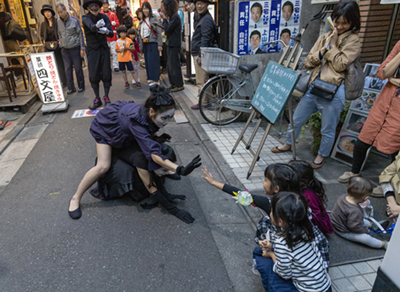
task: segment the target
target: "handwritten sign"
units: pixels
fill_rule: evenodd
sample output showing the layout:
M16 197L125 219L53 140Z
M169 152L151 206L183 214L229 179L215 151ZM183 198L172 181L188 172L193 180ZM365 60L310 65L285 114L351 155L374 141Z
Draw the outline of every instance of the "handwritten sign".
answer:
M252 101L252 106L264 116L270 123L274 124L280 115L293 91L299 77L299 74L291 69L282 66L274 62L270 61L266 69L255 94Z
M65 98L63 93L62 86L59 76L59 74L56 63L55 56L53 52L47 52L43 53L31 54L31 58L35 72L37 82L42 101L44 104L61 102L65 102Z

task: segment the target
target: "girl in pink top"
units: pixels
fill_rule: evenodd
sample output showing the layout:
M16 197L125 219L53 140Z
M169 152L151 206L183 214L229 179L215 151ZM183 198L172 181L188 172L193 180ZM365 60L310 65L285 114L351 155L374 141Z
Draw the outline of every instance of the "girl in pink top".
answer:
M300 182L300 186L302 194L306 199L311 210L312 214L312 223L318 227L324 234L329 234L333 233L333 227L328 214L325 208L325 205L327 201L327 198L322 182L317 179L314 175L314 171L312 167L308 162L301 160L291 160L288 164L293 167L297 174Z

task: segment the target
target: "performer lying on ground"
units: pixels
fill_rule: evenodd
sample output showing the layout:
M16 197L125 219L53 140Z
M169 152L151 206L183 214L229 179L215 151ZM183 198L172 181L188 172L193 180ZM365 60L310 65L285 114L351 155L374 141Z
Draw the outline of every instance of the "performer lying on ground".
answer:
M121 154L120 158L135 166L142 181L153 198L168 210L172 214L187 223L191 223L195 220L187 211L179 209L170 202L158 189L152 178L150 172L163 167L180 175L185 176L201 165L199 155L192 160L186 167L177 165L166 158L162 153L162 145L153 139L154 134L161 128L166 126L174 116L175 110L175 103L168 90L161 86L156 85L150 88L151 96L147 99L145 104L123 101L118 101L109 105L98 113L92 123L90 131L96 141L97 154L98 160L96 165L86 173L70 203L69 214L72 219L79 219L82 214L79 204L84 193L110 168L113 148L120 149L130 145L132 149L128 158Z

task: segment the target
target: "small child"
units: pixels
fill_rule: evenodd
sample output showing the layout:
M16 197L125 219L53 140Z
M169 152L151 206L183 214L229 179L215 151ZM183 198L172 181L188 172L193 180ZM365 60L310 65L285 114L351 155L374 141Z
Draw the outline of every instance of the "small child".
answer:
M313 230L313 226L307 216L308 208L307 203L304 197L295 193L289 192L280 192L272 197L270 218L273 224L277 226L280 230L277 234L273 244L270 242L261 248L256 248L253 254L258 269L261 275L263 284L266 291L317 291L324 292L331 291L331 280L324 266L322 255L316 244Z
M263 184L265 194L274 197L278 192L285 191L300 193L300 186L296 172L291 166L281 163L269 165L265 170ZM269 234L269 241L274 242L276 235L279 231L275 225L271 222L269 215L271 211L270 202L268 198L263 196L251 195L253 201L250 205L262 209L267 215L261 218L258 224L255 238L255 242L261 246L265 244L267 239L265 234ZM330 259L328 241L322 232L315 226L313 226L317 245L323 257L324 265L327 269L329 265ZM203 172L205 176L201 177L204 179L211 185L231 195L234 195L240 191L238 188L216 181L208 171L206 167L203 167Z
M372 186L370 182L364 178L360 177L353 177L348 180L347 193L339 197L333 209L331 214L334 231L340 236L348 240L361 243L373 248L380 248L387 249L388 243L387 241L382 241L373 237L368 234L368 227L373 227L373 223L365 219L361 206L358 204L365 202L372 192Z
M331 222L329 216L326 211L325 206L327 199L323 185L314 175L314 170L311 165L307 162L302 160L291 160L288 164L294 168L299 178L301 191L302 195L306 198L309 208L310 207L312 214L312 223L318 227L324 234L329 234L333 233L333 227Z
M117 30L120 36L120 38L116 41L116 45L115 48L118 53L119 70L122 72L122 75L125 82L125 88L128 89L129 85L126 74L126 69L131 72L132 77L136 84L134 69L132 63L132 54L129 52L133 50L134 49L130 47L132 43L131 39L126 37L127 35L127 28L124 26L120 26Z
M134 71L137 77L137 81L136 83L134 79L132 80L132 84L138 86L136 87L141 88L140 80L139 76L138 67L139 62L138 59L138 54L141 54L139 43L137 40L137 33L135 29L129 29L128 33L128 37L132 40L131 49L131 53L133 56L133 60L132 60Z

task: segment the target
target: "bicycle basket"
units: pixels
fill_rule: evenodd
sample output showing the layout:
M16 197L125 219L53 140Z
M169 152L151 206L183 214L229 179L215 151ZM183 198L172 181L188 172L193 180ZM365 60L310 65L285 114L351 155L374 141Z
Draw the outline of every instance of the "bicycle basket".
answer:
M239 56L225 51L221 49L212 47L201 47L201 65L204 70L208 73L219 74L232 74L236 71L238 64Z

